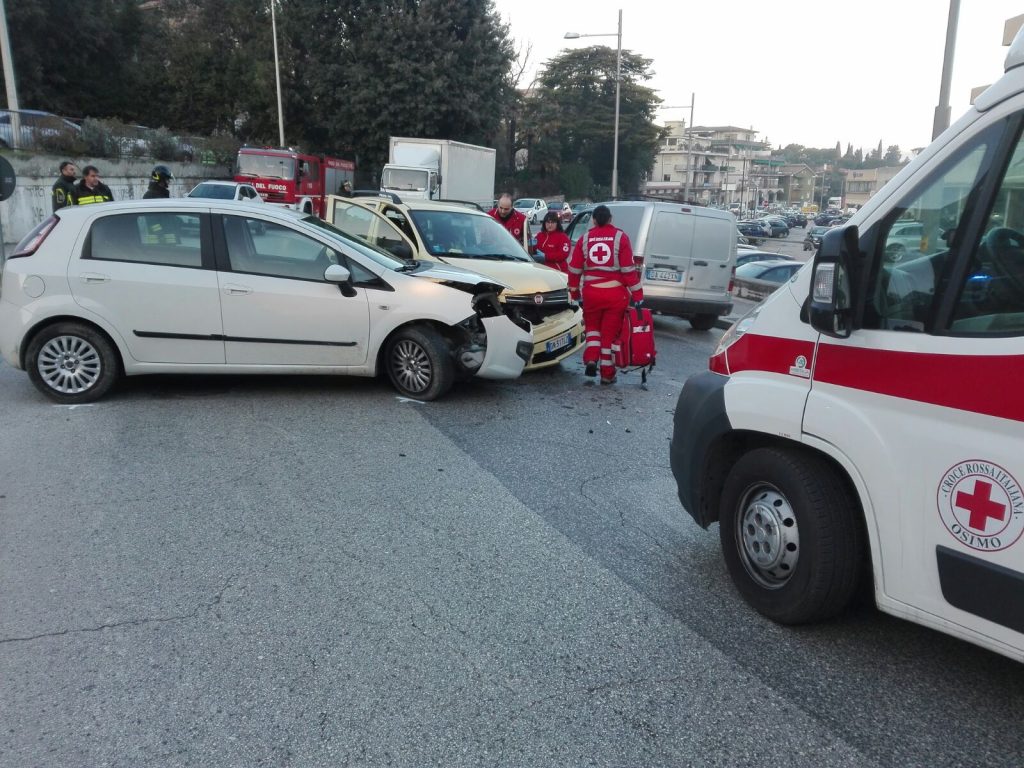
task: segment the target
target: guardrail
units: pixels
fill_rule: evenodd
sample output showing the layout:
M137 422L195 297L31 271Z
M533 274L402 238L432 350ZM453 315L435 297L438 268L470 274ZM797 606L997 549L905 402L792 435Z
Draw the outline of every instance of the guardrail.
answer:
M79 120L36 110L0 110L0 148L70 156L86 156L119 159L145 158L157 160L200 163L208 165L232 165L240 143L228 133L212 137L177 136L166 129L126 124L118 121L87 118Z

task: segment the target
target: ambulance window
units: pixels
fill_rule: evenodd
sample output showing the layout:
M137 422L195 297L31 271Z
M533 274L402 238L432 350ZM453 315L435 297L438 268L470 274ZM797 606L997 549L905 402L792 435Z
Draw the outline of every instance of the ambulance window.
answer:
M1024 334L1024 138L1020 138L1001 181L994 205L986 220L980 244L974 252L954 309L950 330L955 333L1004 335Z
M948 261L963 244L955 241L962 216L970 213L969 199L984 179L984 171L991 166L991 154L1001 131L989 129L951 158L923 188L917 188L894 212L880 234L877 260L864 318L864 327L898 331L923 332L932 330L929 326L939 291L939 282Z

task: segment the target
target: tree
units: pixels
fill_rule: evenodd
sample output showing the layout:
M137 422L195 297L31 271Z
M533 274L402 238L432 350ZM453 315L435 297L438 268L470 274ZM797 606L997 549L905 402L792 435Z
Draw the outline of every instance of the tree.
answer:
M898 145L890 145L887 149L883 158L884 164L888 166L899 165L902 161L902 153Z
M568 50L546 62L526 109L523 131L530 149L529 170L537 178L558 182L563 166L581 165L587 168L595 183L610 191L615 134L616 50L604 45ZM621 58L620 108L618 160L620 193L636 194L642 178L653 164L661 132L654 121L655 110L660 101L654 91L641 84L651 78L651 60L625 50ZM581 178L577 170L565 178Z

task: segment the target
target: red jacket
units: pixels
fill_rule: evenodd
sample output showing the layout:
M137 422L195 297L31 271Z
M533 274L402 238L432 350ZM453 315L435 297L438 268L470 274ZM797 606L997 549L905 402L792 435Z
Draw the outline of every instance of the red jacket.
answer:
M543 253L545 264L564 273L568 272L567 262L570 254L570 240L564 232L543 232L537 234L536 251Z
M527 224L525 215L517 210L513 209L507 218L503 219L499 214L496 208L488 212L497 221L526 249L528 249L529 243L529 229Z
M587 231L577 242L570 257L568 267L568 285L571 296L578 297L581 285L602 288L615 287L615 282L629 289L633 301L642 300L641 277L635 265L631 245L627 234L611 224L596 226Z

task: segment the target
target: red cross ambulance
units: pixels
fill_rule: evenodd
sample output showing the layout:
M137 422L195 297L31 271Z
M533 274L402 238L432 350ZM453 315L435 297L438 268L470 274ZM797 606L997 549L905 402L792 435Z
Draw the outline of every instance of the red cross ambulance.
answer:
M879 609L978 644L1018 660L1024 660L1024 32L1011 45L1004 76L977 98L974 106L866 204L846 226L827 233L813 261L723 335L706 372L687 380L675 413L671 463L683 507L705 528L717 520L726 565L741 595L761 613L784 625L822 620L842 612L862 585L872 586Z

